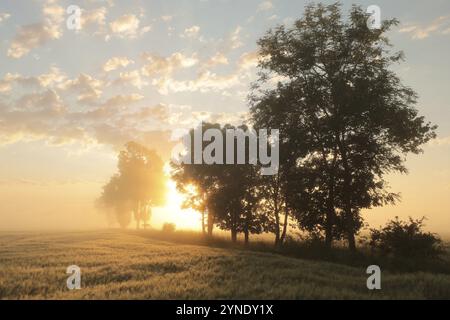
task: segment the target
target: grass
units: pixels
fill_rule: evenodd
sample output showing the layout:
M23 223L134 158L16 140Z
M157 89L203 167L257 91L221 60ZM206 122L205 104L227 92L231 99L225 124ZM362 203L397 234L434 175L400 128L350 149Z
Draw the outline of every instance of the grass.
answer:
M400 273L382 269L382 290L371 291L366 288L366 266L351 266L340 263L295 258L261 250L243 250L239 247L231 246L223 240L207 243L196 235L176 232L171 235L154 232L138 232L109 230L84 232L47 233L0 233L0 298L5 299L424 299L439 298L450 299L450 275L442 273L420 272ZM77 264L82 270L82 289L70 291L66 287L66 267Z

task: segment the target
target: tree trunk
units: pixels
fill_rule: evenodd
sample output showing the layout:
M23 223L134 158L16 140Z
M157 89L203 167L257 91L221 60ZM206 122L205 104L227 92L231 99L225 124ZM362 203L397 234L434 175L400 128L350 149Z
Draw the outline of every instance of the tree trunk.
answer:
M138 201L137 202L134 209L134 214L136 222L136 229L138 230L140 229L141 215L141 203L142 202Z
M330 202L326 213L325 238L325 246L330 249L332 248L333 238L333 227L335 220L335 216L334 205Z
M202 233L204 235L206 234L205 221L205 210L202 210L201 217Z
M233 243L236 243L237 241L237 231L235 227L234 226L231 230L231 239Z
M356 250L356 243L355 238L355 234L352 230L351 233L349 230L348 238L348 242L350 251L355 252Z
M245 231L244 230L245 241L245 245L248 245L249 243L249 231L247 227Z
M347 154L345 149L342 143L339 143L339 148L341 152L343 166L344 168L344 200L345 226L347 233L348 244L350 251L356 251L355 232L354 227L355 229L352 209L351 198L351 174L348 162Z
M278 195L276 195L274 201L274 206L275 224L275 241L274 245L277 246L279 245L280 241L280 221L278 203Z
M329 216L327 213L327 220L325 230L325 247L329 249L331 249L332 245L332 226L329 222Z
M214 224L214 217L211 211L211 210L208 209L208 213L207 215L208 219L207 223L208 231L208 236L211 237L212 237Z
M280 239L279 244L280 246L283 245L286 238L288 222L288 218L289 214L287 209L286 207L285 212L284 222L282 234Z

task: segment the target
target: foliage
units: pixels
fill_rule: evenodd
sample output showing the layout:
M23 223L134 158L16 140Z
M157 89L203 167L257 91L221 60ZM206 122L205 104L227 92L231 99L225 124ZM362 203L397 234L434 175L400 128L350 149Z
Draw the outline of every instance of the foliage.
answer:
M133 212L138 229L141 224L147 225L150 217L152 207L160 205L164 203L166 188L166 179L164 176L163 163L159 156L153 151L145 147L134 142L129 142L119 154L118 171L103 188L103 192L99 200L99 204L104 207L112 209L118 222L121 227L127 227L131 221L131 216Z
M442 253L442 242L439 237L432 233L423 231L425 217L415 220L410 217L408 221L401 221L397 216L394 220L390 220L386 225L378 230L376 229L371 229L370 239L369 243L373 250L379 251L385 255L392 255L401 257L418 258L434 258Z

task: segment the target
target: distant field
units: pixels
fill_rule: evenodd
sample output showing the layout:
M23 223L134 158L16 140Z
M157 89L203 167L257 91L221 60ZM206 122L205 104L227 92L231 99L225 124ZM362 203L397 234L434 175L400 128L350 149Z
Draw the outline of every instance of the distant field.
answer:
M0 298L5 299L385 299L402 298L409 299L450 298L450 276L430 273L396 274L382 272L382 290L374 292L367 290L365 268L355 268L337 264L296 259L273 254L195 245L183 245L145 237L138 233L114 231L55 233L0 233ZM82 289L70 291L66 288L66 267L73 264L78 265L82 272Z

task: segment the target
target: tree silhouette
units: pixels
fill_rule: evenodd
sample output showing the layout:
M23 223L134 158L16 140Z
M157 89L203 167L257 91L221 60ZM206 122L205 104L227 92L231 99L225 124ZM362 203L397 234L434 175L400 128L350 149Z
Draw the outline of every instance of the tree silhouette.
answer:
M227 140L226 129L240 129L247 132L248 127L242 126L237 128L227 124L222 127L218 124L202 123L201 127L191 130L188 135L191 140L191 150L186 150L192 164L180 163L181 164L171 163L174 169L172 177L177 183L178 190L188 196L185 205L201 211L203 220L207 211L208 236L212 234L213 225L217 225L221 230L230 230L232 242L236 242L238 233L244 233L245 242L248 243L250 234L260 233L266 229L265 224L266 219L260 213L258 205L259 201L259 168L251 164L236 164L238 155L236 137L234 137L234 164L226 164L227 152L226 148ZM208 129L219 129L223 137L222 164L193 164L194 146L194 135L196 130L206 131ZM202 152L212 142L202 141ZM248 143L246 143L245 156L248 160ZM198 192L189 192L193 185ZM205 234L205 226L202 222L202 229Z
M166 179L164 176L163 163L159 156L153 151L135 142L130 142L126 144L124 151L119 152L118 171L103 188L103 192L99 200L100 204L106 207L113 209L119 224L123 227L127 227L131 221L132 213L136 222L136 227L140 228L141 224L147 226L150 219L151 211L151 207L162 205L164 202L166 190Z
M203 132L209 129L220 129L220 124L202 123L201 127L190 130L189 134L191 150L184 150L189 154L185 156L190 158L192 164L171 162L171 166L173 170L172 175L172 179L176 182L178 191L185 195L185 200L183 206L192 208L200 212L202 216L201 218L202 232L211 236L215 222L214 219L214 209L211 200L211 195L217 187L217 171L221 169L216 165L194 164L194 134L196 130ZM208 143L202 141L202 151Z
M340 3L327 6L310 4L306 7L304 17L296 21L290 30L282 26L270 31L258 42L261 56L261 77L255 85L251 110L253 119L257 126L279 128L282 142L279 147L287 149L282 158L291 185L288 204L293 209L301 227L310 230L317 228L325 230L327 244L331 246L332 237L344 234L351 250L356 250L355 235L362 226L361 209L395 202L397 195L386 191L387 183L383 178L389 172L406 172L404 157L407 153L421 153L420 146L435 137L435 127L425 121L415 108L416 96L414 91L401 83L400 79L391 69L391 64L402 61L402 52L393 52L385 33L398 23L396 19L383 22L380 29L369 29L366 23L368 16L360 7L353 6L348 19L343 19ZM280 79L275 89L269 87L274 77Z

